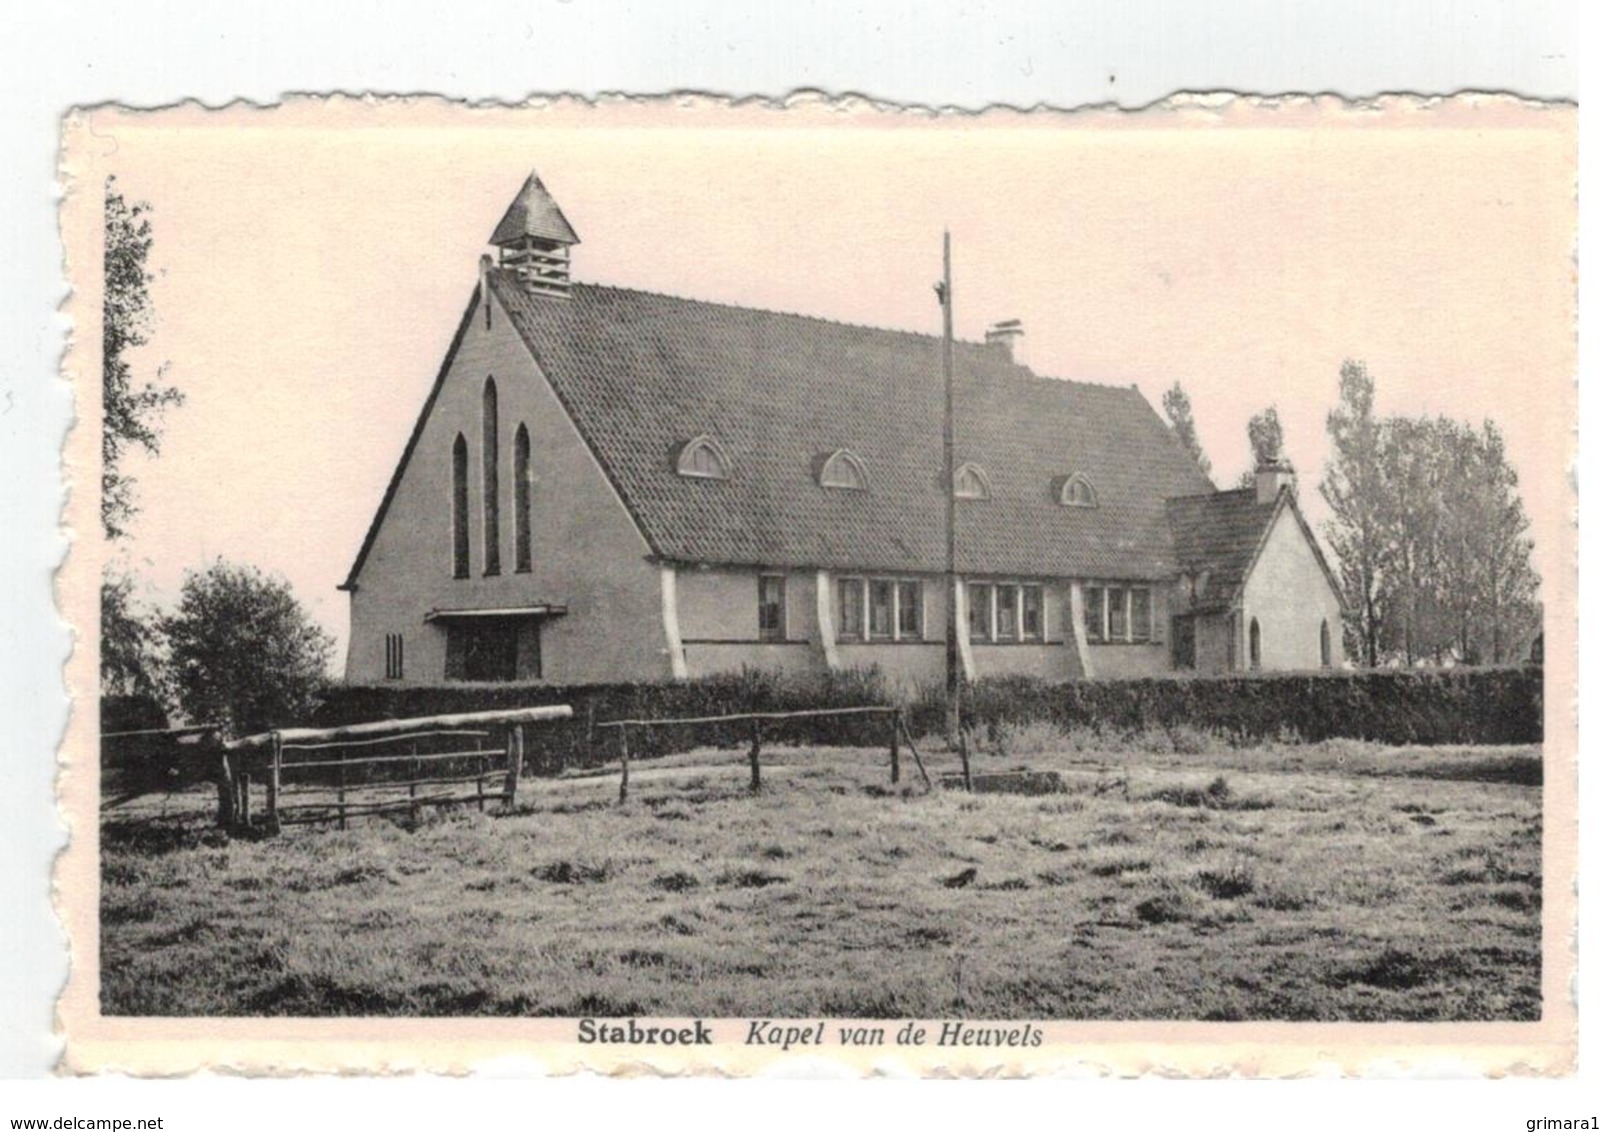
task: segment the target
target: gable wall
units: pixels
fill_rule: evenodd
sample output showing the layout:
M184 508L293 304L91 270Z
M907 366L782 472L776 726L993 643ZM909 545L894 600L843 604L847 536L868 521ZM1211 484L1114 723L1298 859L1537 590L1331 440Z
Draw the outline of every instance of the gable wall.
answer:
M445 674L445 630L422 620L430 608L491 608L549 603L567 605L568 616L543 622L541 644L544 680L563 683L668 677L657 568L647 560L649 548L501 309L494 305L490 329L478 304L351 594L352 631L346 678L354 683L383 681L386 633L401 633L405 641L405 683L441 683ZM499 400L501 575L484 577L481 447L481 390L488 374L497 380ZM514 434L522 421L531 433L533 572L515 574L513 455ZM452 578L451 448L459 431L469 445L470 577Z
M1313 550L1303 533L1293 509L1283 508L1246 582L1239 625L1238 657L1242 667L1249 664L1249 629L1253 617L1259 622L1263 670L1320 668L1320 625L1329 620L1332 644L1332 659L1339 663L1341 635L1339 603Z

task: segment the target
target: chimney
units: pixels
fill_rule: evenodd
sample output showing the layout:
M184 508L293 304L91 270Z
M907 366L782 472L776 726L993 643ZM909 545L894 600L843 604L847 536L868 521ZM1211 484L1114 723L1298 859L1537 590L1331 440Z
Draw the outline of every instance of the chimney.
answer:
M1273 461L1260 461L1254 473L1256 500L1257 505L1270 505L1276 500L1281 490L1287 488L1294 494L1296 487L1294 467L1282 457Z
M533 170L494 231L490 242L499 249L499 265L515 274L529 293L567 299L570 289L570 248L581 241L545 187Z
M1008 360L1014 360L1015 344L1025 333L1021 321L1017 319L1009 319L993 323L985 332L985 344L1002 351Z

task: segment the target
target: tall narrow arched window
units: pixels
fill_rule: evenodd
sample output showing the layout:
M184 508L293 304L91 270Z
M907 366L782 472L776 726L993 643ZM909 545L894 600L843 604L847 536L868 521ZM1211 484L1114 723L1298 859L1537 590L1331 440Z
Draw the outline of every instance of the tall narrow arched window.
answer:
M468 480L468 453L466 440L460 432L452 445L452 547L453 577L466 579L469 575L469 538L468 515L469 503Z
M1327 618L1321 622L1320 635L1320 661L1322 667L1327 668L1332 666L1331 630Z
M1248 643L1249 665L1251 669L1258 670L1261 666L1260 643L1260 626L1256 618L1252 618L1249 625L1248 634Z
M532 568L530 439L527 427L522 422L516 432L514 440L513 474L515 515L514 521L515 572L528 573Z
M500 524L498 460L498 408L496 384L492 377L488 377L483 389L482 428L483 516L484 572L487 576L500 574Z

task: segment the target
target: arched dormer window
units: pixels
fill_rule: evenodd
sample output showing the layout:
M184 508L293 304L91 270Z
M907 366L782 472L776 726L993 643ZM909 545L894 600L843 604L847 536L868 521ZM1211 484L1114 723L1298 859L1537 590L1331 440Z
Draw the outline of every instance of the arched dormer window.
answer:
M868 489L868 479L864 462L856 454L845 449L839 449L830 455L822 465L819 479L820 487L863 491Z
M498 447L498 396L495 380L489 376L483 388L482 437L484 573L489 576L500 574L500 525Z
M1086 476L1074 474L1067 477L1063 482L1060 493L1060 501L1063 506L1093 508L1098 505L1094 488Z
M992 497L992 489L988 476L980 466L974 463L965 463L955 473L954 492L956 499L986 500Z
M686 477L724 480L730 477L732 464L724 449L711 437L706 435L694 438L684 445L677 456L676 469L678 474Z
M531 453L529 432L523 421L517 429L514 440L513 467L514 499L514 537L515 569L516 573L528 573L532 570L531 503Z
M453 574L454 578L467 578L469 574L469 537L468 448L464 436L461 432L456 437L452 447L452 552Z

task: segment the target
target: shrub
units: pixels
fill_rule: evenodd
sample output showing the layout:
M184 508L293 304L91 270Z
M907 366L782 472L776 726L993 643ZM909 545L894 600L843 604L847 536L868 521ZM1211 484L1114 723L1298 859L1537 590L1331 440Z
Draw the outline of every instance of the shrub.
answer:
M1002 723L1018 728L1037 723L1050 724L1064 733L1083 730L1134 737L1159 729L1173 736L1172 748L1181 752L1202 742L1204 736L1235 743L1300 742L1345 738L1400 745L1537 743L1541 739L1542 671L1533 667L1344 671L1053 683L1022 676L984 678L963 690L963 717L968 726L998 735ZM943 689L930 686L911 705L913 725L919 733L939 734L943 727Z
M237 735L303 722L312 712L327 678L326 669L335 644L308 616L283 578L267 576L255 567L232 564L219 559L204 570L186 572L177 609L161 620L161 632L168 642L172 675L181 707L191 720L217 722Z

